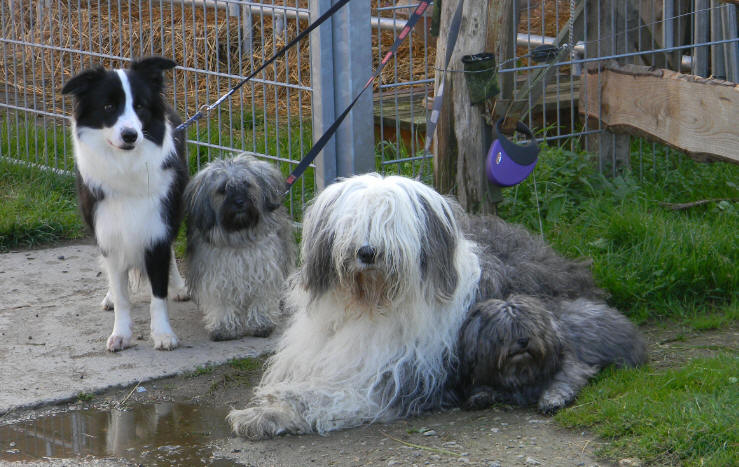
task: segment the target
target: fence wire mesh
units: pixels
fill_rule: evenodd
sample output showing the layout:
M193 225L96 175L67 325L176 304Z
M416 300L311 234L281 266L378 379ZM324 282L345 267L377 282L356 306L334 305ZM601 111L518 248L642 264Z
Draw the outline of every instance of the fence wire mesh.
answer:
M215 100L307 26L310 14L309 0L137 0L132 2L79 0L0 1L0 55L4 64L0 73L0 154L4 157L69 173L74 166L66 130L71 107L58 91L72 74L91 66L121 67L134 57L154 54L172 57L179 65L171 76L171 101L184 118ZM516 0L511 12L516 28L516 46L511 57L498 63L499 76L513 75L513 91L507 98L521 109L524 121L547 143L598 150L603 129L599 121L581 119L580 96L583 70L608 60L649 65L739 81L735 5L713 0L631 0L627 2L568 0ZM305 40L269 67L188 132L188 150L192 172L214 158L243 151L273 161L287 174L312 144L312 99L309 40ZM431 36L430 9L374 87L375 159L377 169L386 173L431 174L432 157L422 151L430 103L434 93L436 37ZM414 0L371 0L372 69L379 64L415 6ZM294 187L290 208L297 218L315 189L312 170ZM640 167L644 157L656 157L657 147L637 139L627 143L638 157L631 165ZM531 60L539 46L547 44L565 51L554 62L544 63ZM616 171L619 160L601 160L601 171Z
M86 68L100 65L112 68L124 67L132 58L150 55L172 57L179 64L171 76L169 98L183 117L214 101L278 50L307 25L308 13L307 0L261 3L231 0L205 1L169 0L107 1L41 0L30 4L9 0L0 3L0 53L3 63L0 109L2 113L2 156L67 172L73 168L70 142L66 135L71 103L58 92L70 76ZM311 145L311 100L309 44L306 39L259 74L229 100L188 131L188 152L191 171L197 171L205 163L224 154L244 152L273 161L287 174ZM294 187L291 209L299 211L313 189L312 171Z

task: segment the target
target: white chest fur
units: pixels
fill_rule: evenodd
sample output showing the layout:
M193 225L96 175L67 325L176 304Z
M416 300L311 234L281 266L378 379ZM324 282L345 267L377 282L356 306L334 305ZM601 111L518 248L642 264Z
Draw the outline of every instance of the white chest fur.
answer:
M168 124L163 146L159 146L146 139L134 149L129 151L114 150L105 142L107 129L73 128L76 163L84 182L92 189L101 191L104 195L103 200L97 203L94 215L95 234L99 245L103 251L114 255L131 267L142 266L144 248L167 235L167 227L162 216L163 200L167 195L174 180L173 170L163 170L162 166L167 157L175 151L171 136L171 129Z

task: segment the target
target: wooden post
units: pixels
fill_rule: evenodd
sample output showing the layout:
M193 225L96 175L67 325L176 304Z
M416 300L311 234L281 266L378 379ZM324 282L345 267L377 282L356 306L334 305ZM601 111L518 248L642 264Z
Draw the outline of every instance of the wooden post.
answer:
M622 2L618 0L585 0L586 42L586 58L614 55L628 49L619 50L618 43L626 44L622 37L619 42L617 34L619 26L623 25L624 9L629 7L628 2ZM599 153L599 167L602 172L611 167L614 177L618 170L629 166L630 154L630 136L623 134L615 134L606 129L601 132L587 138L587 151ZM588 62L586 66L586 73L603 66L604 62Z
M485 174L485 158L492 139L491 129L484 118L484 105L471 105L464 73L450 72L446 78L442 112L437 126L434 167L436 188L443 193L455 193L463 208L469 212L483 214L495 212L495 200L491 198L490 187ZM513 0L465 0L459 35L449 66L450 70L463 71L462 56L486 51L490 34L497 38L496 18L504 18L506 14L512 15ZM443 69L450 23L458 1L447 0L442 3L441 19L436 54L436 69ZM438 72L435 87L437 91L442 72Z

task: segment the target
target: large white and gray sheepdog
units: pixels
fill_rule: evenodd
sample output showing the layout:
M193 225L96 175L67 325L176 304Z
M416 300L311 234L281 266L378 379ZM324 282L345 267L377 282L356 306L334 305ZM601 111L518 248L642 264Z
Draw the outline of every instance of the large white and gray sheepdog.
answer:
M504 298L516 291L553 300L600 296L586 264L560 258L541 240L494 217L468 218L457 203L419 182L401 177L370 174L349 178L329 186L315 199L304 217L300 268L289 280L284 304L293 314L248 408L231 412L227 418L235 432L250 439L261 439L284 433L325 432L370 422L389 420L460 402L459 335L472 304L486 298Z
M459 354L460 364L460 389L464 408L479 409L488 407L495 402L523 405L537 404L541 412L552 413L570 403L590 378L610 364L618 367L635 366L645 363L647 359L646 347L635 326L622 314L604 304L585 299L545 301L528 295L513 295L506 300L492 299L475 304L461 329Z
M191 295L204 314L205 326L212 340L225 340L238 338L246 335L268 336L281 319L279 302L285 279L294 270L297 253L292 222L281 202L285 184L281 173L269 163L247 155L240 155L232 159L213 161L192 178L185 191L185 203L187 215L187 268L186 280Z

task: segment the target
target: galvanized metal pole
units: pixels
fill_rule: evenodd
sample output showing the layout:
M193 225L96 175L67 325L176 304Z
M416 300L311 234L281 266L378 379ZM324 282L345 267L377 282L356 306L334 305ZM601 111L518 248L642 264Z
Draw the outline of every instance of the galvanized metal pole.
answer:
M721 14L721 6L719 0L711 0L710 11L710 35L712 43L723 39L723 32ZM724 44L711 45L711 51L710 55L711 61L711 74L713 78L722 79L726 79L726 72L724 58Z
M733 82L739 82L739 43L733 42L724 45L724 60L726 72L726 79ZM737 11L738 7L730 4L723 5L721 15L722 23L723 39L739 38L738 28Z
M357 1L348 3L332 18L311 33L311 75L313 95L313 137L315 142L350 103L372 74L370 15L370 2ZM372 103L372 94L367 91L357 103L350 114L340 126L334 138L326 146L316 161L316 182L319 191L339 177L345 177L374 170L374 133ZM315 19L332 6L332 0L310 0L311 20Z
M693 39L693 44L710 42L710 21L709 8L710 4L709 0L695 0ZM707 77L709 74L709 55L710 51L707 46L693 48L693 69L692 73L699 76Z
M662 46L665 48L670 48L674 46L675 42L675 26L674 28L675 20L675 0L663 0L663 31Z

